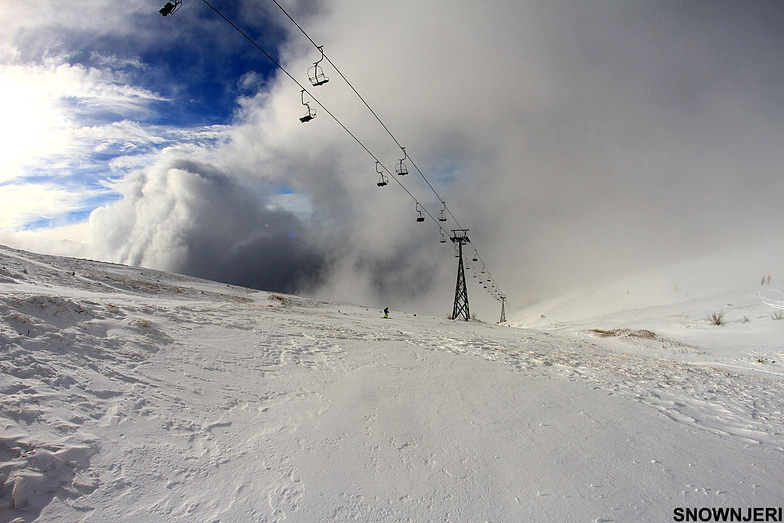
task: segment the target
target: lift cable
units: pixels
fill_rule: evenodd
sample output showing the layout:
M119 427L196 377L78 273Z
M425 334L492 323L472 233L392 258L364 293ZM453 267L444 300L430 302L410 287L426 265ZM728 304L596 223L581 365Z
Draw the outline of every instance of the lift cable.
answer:
M438 227L442 237L448 232L439 224L439 220L432 215L417 199L391 172L364 144L359 138L355 135L325 106L277 61L254 41L251 37L225 16L207 0L201 0L227 23L238 32L282 71L305 93L316 103L366 151L398 184L421 208ZM404 149L378 116L328 57L324 56L363 102L398 146ZM408 159L442 203L445 209L460 228L459 223L435 189L412 159ZM272 0L313 44L317 49L322 50L276 0ZM478 257L478 250L474 247L475 252ZM173 10L166 13L171 14Z
M309 35L280 4L277 0L272 0L289 19L315 47L323 53L324 58L334 69L356 95L375 118L399 148L404 149L403 145L396 138L387 126L352 84L323 50L323 46L319 46ZM434 187L415 163L411 160L412 164L440 202L445 203L444 199L440 196ZM448 212L460 229L462 228L449 210Z
M207 0L201 0L210 8L268 58L271 62L288 76L303 92L308 94L313 101L317 104L347 133L386 171L411 198L415 203L419 204L421 208L439 228L444 234L446 231L438 222L437 218L432 215L425 207L402 183L377 157L357 136L353 133L325 106L277 61L262 48L249 36L224 15Z
M397 145L398 147L403 148L402 146L383 122L380 118L349 81L325 53L324 57L327 61L354 92L378 121ZM277 0L272 0L275 4L303 34L316 48L320 48L308 34L280 4Z
M405 151L405 147L401 144L386 125L363 97L323 50L323 46L319 46L285 9L277 0L271 0L300 31L322 54L324 58L333 68L356 95L375 118L399 148ZM459 229L463 228L455 216L447 206L445 200L441 197L422 171L409 154L408 160L438 199L444 206L444 210L449 214ZM476 255L481 259L476 248L472 242ZM433 219L430 213L425 210L428 215ZM402 183L398 182L402 188Z

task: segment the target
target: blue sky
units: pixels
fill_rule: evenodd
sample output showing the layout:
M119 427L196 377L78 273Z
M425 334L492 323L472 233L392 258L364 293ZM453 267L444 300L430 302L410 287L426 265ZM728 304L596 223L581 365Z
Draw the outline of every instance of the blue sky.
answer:
M784 141L784 6L779 1L665 1L381 2L281 0L282 4L360 91L454 211L501 287L521 305L579 285L719 250L735 250L779 237ZM454 284L451 245L440 246L438 223L415 224L415 202L398 186L376 187L375 160L318 106L316 120L302 125L299 87L200 0L187 0L173 16L161 17L162 0L40 0L0 3L0 113L0 241L16 247L123 262L359 302L413 304L439 313ZM318 52L271 0L211 1L304 85ZM330 82L311 91L391 170L402 153L334 70L323 63ZM442 205L414 171L401 182L435 216Z

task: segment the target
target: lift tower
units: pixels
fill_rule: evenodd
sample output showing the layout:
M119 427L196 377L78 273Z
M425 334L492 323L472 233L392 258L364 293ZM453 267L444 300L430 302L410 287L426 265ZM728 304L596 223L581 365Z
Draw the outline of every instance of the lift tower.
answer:
M456 319L462 316L467 322L470 318L470 314L464 269L462 252L462 248L464 244L470 241L467 235L468 229L458 229L452 231L451 241L458 246L458 257L459 257L456 288L453 311L451 319Z
M505 310L505 306L506 296L502 295L501 294L500 300L501 298L501 314L499 324L502 324L506 322Z

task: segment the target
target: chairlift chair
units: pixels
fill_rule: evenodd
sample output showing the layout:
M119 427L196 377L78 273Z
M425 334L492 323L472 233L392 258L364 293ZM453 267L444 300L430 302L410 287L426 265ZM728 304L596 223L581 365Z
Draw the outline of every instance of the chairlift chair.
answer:
M304 98L305 90L304 88L301 92L301 100L302 104L307 108L307 114L299 118L302 123L310 122L309 121L316 117L316 110L310 107L308 102L306 102Z
M416 219L417 222L424 222L425 218L422 212L419 207L419 203L416 203L417 216Z
M388 183L387 179L383 173L379 168L380 162L376 160L376 171L380 176L380 178L376 185L379 187L383 187L387 185Z
M173 0L167 2L159 11L162 16L166 16L174 13L180 8L182 4L182 0Z
M446 209L446 207L445 202L442 202L444 208L441 210L439 216L438 221L444 222L448 220L447 219L445 215Z
M396 167L396 173L401 176L407 175L409 171L408 171L407 167L403 161L407 158L407 154L405 150L405 147L401 147L404 153L404 157L400 160L399 161Z
M440 231L441 236L440 241L440 243L446 243L446 237L442 228Z
M321 58L315 62L313 66L309 68L308 72L309 80L313 86L320 86L328 82L330 80L324 74L323 70L319 64L324 58L323 46L318 46L318 48L321 52Z

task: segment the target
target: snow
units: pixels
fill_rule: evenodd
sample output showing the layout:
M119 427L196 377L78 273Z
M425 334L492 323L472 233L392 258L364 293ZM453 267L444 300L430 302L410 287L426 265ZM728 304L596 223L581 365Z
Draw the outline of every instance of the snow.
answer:
M756 283L688 299L679 291L650 305L611 307L604 288L605 310L591 316L589 294L572 295L509 316L516 328L419 316L393 310L387 320L379 310L251 290L152 270L34 254L0 247L0 346L2 350L0 428L0 520L5 521L553 521L664 521L679 507L781 507L784 478L784 322L772 318L783 287ZM725 312L725 325L711 325L705 318L718 310Z

